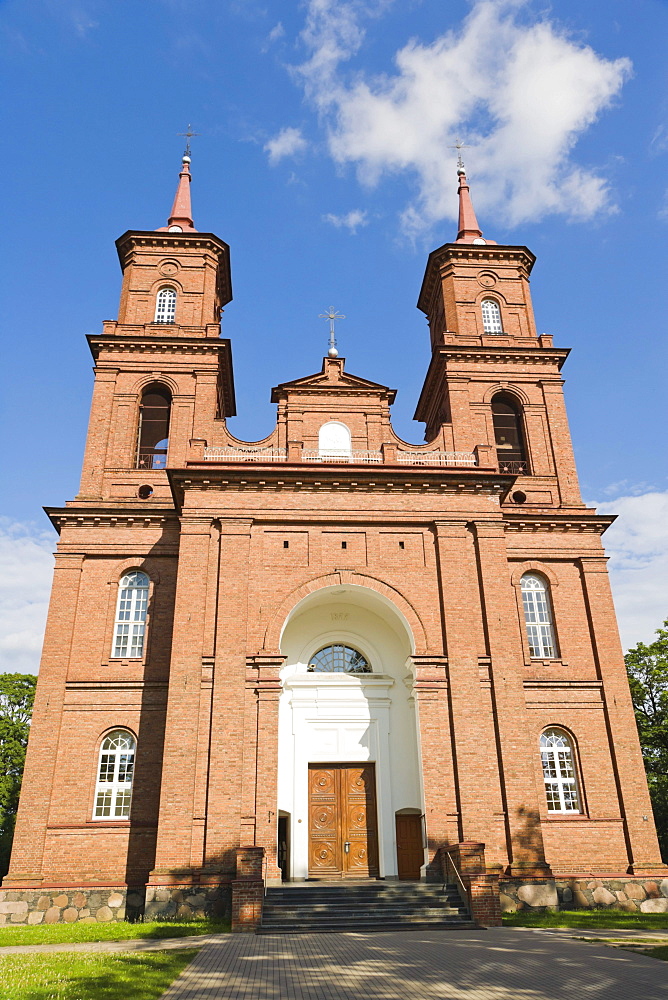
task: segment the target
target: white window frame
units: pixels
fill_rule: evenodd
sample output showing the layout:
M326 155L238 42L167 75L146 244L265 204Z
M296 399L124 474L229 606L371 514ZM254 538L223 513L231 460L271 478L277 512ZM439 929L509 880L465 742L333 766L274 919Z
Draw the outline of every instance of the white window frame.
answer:
M484 298L481 303L481 308L483 327L484 334L499 335L504 333L500 306L497 300L492 298Z
M132 794L136 745L135 737L128 730L118 729L108 734L102 742L99 753L95 794L92 819L97 821L129 819Z
M156 306L154 322L165 324L174 324L177 294L176 289L170 286L161 288L158 292L156 299Z
M351 432L347 425L339 421L328 421L319 428L318 443L318 453L320 457L352 457L352 439Z
M147 610L148 604L150 580L147 574L138 570L131 570L123 575L119 582L114 624L111 659L142 659L144 654Z
M542 733L540 739L540 749L548 813L569 814L582 813L577 777L575 755L573 742L566 732L556 727L551 727Z
M539 574L530 572L523 574L520 585L527 638L531 659L553 659L557 657L557 649L550 596L549 587L545 579Z

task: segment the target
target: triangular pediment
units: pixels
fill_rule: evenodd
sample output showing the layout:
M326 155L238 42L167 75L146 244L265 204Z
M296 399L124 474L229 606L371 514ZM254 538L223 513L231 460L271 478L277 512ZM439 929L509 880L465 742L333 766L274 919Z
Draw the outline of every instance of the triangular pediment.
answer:
M279 384L272 391L272 402L276 402L293 392L323 390L329 392L336 391L347 392L351 391L369 393L386 397L390 403L395 399L396 391L386 386L349 373L344 371L345 363L345 358L332 358L324 357L322 371L304 377Z

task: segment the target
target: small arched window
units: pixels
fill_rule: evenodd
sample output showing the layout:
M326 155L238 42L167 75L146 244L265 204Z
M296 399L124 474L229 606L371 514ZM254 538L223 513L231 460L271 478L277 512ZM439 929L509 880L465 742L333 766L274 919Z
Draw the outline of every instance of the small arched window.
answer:
M487 298L482 300L481 307L484 333L489 334L503 334L503 329L501 315L501 311L498 303L495 299Z
M137 457L137 468L146 469L162 469L166 467L171 404L171 394L165 386L159 383L151 383L143 392L140 406Z
M521 414L519 406L513 397L505 394L499 394L492 399L492 416L499 471L516 475L529 473L524 440Z
M364 656L357 650L342 644L332 644L321 649L309 660L308 672L359 673L371 673L371 667Z
M170 287L162 287L158 293L156 299L155 323L173 324L175 321L176 300L177 294L175 289Z
M525 622L531 658L554 658L556 654L556 647L552 612L548 585L543 577L534 573L525 573L521 579L521 589Z
M562 729L550 728L541 735L540 742L541 759L545 784L548 812L570 813L581 811L577 782L573 746L569 737Z
M136 744L133 736L125 730L114 730L104 740L100 749L98 772L93 819L127 819L130 814L130 809Z
M318 443L320 457L351 457L352 451L351 432L346 425L338 421L330 421L320 426Z
M114 634L111 657L116 658L142 658L144 650L146 621L149 592L149 577L144 573L136 570L127 573L120 579L114 628Z

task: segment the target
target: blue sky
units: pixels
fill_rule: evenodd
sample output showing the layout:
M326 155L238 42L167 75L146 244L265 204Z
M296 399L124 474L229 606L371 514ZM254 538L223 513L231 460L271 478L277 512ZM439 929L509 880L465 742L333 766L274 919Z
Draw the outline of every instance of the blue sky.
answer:
M7 583L0 587L0 669L35 669L54 537L39 508L63 503L76 494L90 398L92 362L83 336L117 313L120 276L113 240L126 230L164 226L175 188L185 125L193 122L193 200L196 227L216 232L231 245L234 298L224 314L224 336L232 338L238 409L230 430L246 440L264 437L273 426L272 385L319 369L328 327L318 316L331 303L347 316L339 326L339 346L350 371L398 388L394 426L407 440L421 441L423 428L411 419L428 360L427 325L415 305L428 251L455 236L456 188L454 140L462 135L475 207L486 235L502 243L527 244L537 255L532 284L538 328L574 350L565 369L568 410L584 495L623 516L608 535L624 645L648 639L668 612L665 595L668 501L665 457L665 282L668 228L668 4L656 0L538 3L531 0L307 0L304 4L248 0L5 0L0 5L1 71L6 113L3 389L1 430L7 475L0 512L0 561Z

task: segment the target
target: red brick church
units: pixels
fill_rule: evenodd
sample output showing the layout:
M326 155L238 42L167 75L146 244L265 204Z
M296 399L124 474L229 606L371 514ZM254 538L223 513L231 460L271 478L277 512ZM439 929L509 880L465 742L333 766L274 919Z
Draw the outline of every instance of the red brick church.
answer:
M221 335L221 313L232 297L229 246L216 235L195 229L190 202L190 157L185 155L169 223L156 231L127 231L116 242L123 277L118 317L87 338L96 365L92 407L80 489L74 501L46 511L59 535L54 582L11 867L0 893L0 912L15 922L119 918L128 909L184 914L228 905L243 848L256 847L266 882L318 879L439 880L443 852L484 844L484 872L500 880L502 905L615 904L628 908L662 908L661 865L601 541L610 520L581 501L563 398L561 370L569 352L536 332L529 282L535 259L529 249L485 239L475 217L463 164L459 168L459 228L455 239L430 253L417 304L429 321L432 355L414 417L426 426L425 445L407 444L391 428L392 389L349 371L333 346L319 371L273 387L277 426L265 440L249 443L232 437L226 419L236 413L231 346Z

